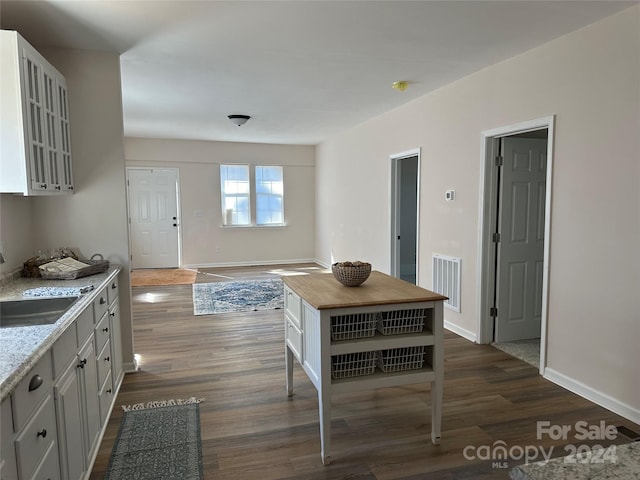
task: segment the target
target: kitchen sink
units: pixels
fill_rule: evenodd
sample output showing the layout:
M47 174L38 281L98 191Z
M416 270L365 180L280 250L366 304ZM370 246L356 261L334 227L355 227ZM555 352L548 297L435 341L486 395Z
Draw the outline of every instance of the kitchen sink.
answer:
M0 328L31 326L53 324L70 308L79 297L73 296L71 297L54 297L0 302Z

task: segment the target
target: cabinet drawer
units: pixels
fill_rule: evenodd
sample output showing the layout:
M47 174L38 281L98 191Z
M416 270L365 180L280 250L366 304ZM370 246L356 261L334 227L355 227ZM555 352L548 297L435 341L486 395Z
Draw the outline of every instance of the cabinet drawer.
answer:
M17 438L15 443L16 451L16 456L21 479L25 479L30 478L32 474L49 448L54 444L57 434L56 430L54 404L51 395L48 395L45 400Z
M287 317L287 323L286 321L287 329L286 336L287 342L294 355L301 364L302 362L302 333L300 329L293 323L289 317Z
M12 407L14 426L16 432L20 431L24 426L34 410L46 395L51 391L52 385L52 374L51 355L48 350L46 353L23 379L17 386L12 396Z
M93 303L94 317L94 321L99 321L106 312L108 307L107 286L99 292L98 296L94 299Z
M100 415L101 419L101 424L104 425L108 419L109 413L114 400L113 385L111 376L108 376L103 385L100 391L99 396Z
M291 318L298 327L301 328L301 301L300 297L293 292L289 288L285 287L285 309L287 313L289 313Z
M89 335L93 333L94 325L93 308L89 305L78 317L76 320L77 335L78 341L78 345L83 345L86 341Z
M109 320L109 316L105 314L100 320L95 329L96 351L100 351L108 340L110 336Z
M58 378L75 355L78 348L76 326L76 322L73 322L55 342L52 349L53 379Z
M111 369L111 354L110 343L108 340L101 351L97 357L98 383L99 386L103 385L105 378L110 375Z
M118 299L119 293L119 286L117 277L110 282L108 287L107 288L108 305L113 305L114 301Z
M58 451L55 444L53 441L43 460L34 474L31 478L31 480L61 480L58 455Z

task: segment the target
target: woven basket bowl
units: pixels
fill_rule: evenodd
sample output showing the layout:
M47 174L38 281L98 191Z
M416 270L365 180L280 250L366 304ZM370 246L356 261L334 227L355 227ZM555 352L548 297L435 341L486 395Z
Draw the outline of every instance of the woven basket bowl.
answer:
M353 287L358 286L365 282L371 273L371 264L367 263L362 263L361 265L353 266L341 266L336 263L332 264L332 272L335 278L341 283L346 286Z

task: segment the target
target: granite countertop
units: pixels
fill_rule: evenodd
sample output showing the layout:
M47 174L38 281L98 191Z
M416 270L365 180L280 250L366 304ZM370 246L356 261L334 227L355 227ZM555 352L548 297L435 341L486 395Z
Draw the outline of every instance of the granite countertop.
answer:
M73 304L54 324L34 326L0 328L0 401L4 400L12 391L19 382L40 359L73 321L98 295L102 288L108 284L121 270L121 266L112 264L106 272L96 274L73 280L51 280L39 278L19 278L0 286L0 301L22 300L26 298L23 294L26 290L42 287L81 288L93 285L93 289L81 295L78 301Z
M561 479L584 480L625 480L640 479L640 442L636 441L628 444L617 445L600 450L590 451L582 455L572 455L556 458L546 462L533 463L516 467L509 472L510 478L514 480L550 480Z

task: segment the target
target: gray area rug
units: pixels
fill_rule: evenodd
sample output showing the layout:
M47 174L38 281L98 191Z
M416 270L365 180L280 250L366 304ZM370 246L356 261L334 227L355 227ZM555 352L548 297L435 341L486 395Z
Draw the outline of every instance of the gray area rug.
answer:
M283 281L279 279L265 279L263 280L255 280L224 282L200 283L193 284L193 293L194 315L205 315L221 313L277 309L284 307Z
M104 480L203 480L202 467L199 403L187 404L148 408L125 411Z

